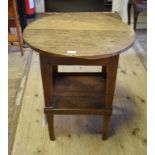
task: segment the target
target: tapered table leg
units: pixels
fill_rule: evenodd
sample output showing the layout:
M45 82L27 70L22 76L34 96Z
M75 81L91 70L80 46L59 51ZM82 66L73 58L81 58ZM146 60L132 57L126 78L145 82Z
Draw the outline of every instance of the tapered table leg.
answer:
M47 112L45 111L46 116L48 124L48 128L49 132L50 140L55 140L54 131L54 114L50 112Z
M118 62L119 56L116 56L111 58L110 64L107 65L105 71L103 72L106 72L105 85L105 98L104 96L105 110L107 111L104 116L103 127L102 138L103 140L107 139L108 135L108 131L110 123L110 119L112 112L112 107L114 95L115 87L115 85L117 73Z
M48 57L40 54L40 62L41 72L43 87L44 97L45 103L45 107L47 107L52 107L53 95L53 73L52 64L51 66L50 61ZM54 132L54 114L50 112L48 112L47 113L46 108L45 109L45 114L47 119L49 132L50 139L53 140L55 139Z
M108 138L108 134L110 121L111 115L105 115L103 121L103 128L102 139L105 140Z

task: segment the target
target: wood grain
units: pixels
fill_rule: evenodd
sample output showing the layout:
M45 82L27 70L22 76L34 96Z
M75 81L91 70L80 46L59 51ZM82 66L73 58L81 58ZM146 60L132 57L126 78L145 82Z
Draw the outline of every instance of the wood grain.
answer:
M61 56L74 57L85 58L90 59L103 58L116 55L128 48L133 44L135 36L134 35L134 31L127 25L123 23L118 19L112 16L107 15L107 13L54 13L49 16L39 19L30 24L25 30L23 35L24 39L28 44L32 48L41 53L47 54L53 56ZM76 54L71 54L67 53L67 51L76 51Z
M9 137L8 149L9 155L10 155L15 137L16 129L18 122L21 106L21 104L25 88L28 75L31 64L32 57L32 53L30 49L25 49L26 53L25 54L22 58L19 52L19 47L13 46L9 46L8 49L9 50L8 57L8 131L8 139Z

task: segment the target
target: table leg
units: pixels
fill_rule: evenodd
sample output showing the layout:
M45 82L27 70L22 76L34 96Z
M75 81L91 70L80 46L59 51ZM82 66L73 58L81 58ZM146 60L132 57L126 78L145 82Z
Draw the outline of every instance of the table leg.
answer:
M113 56L109 62L111 63L106 66L106 70L105 87L105 95L104 100L106 113L105 114L103 124L103 128L102 139L105 140L107 139L108 135L108 131L110 123L110 119L112 112L112 107L114 95L115 87L115 85L117 73L118 62L119 56L115 56L114 58Z
M51 112L47 112L45 111L46 116L48 124L48 128L49 132L50 140L55 140L54 131L54 114Z
M50 61L48 57L40 54L40 62L41 72L43 87L44 97L45 103L45 107L48 107L52 107L53 95L53 69L51 63L50 65ZM45 114L47 119L49 132L50 139L53 140L55 139L54 134L54 114L50 112L48 112L47 113L46 108L45 109Z
M105 115L103 121L103 128L102 139L105 140L107 139L108 135L109 128L111 115Z

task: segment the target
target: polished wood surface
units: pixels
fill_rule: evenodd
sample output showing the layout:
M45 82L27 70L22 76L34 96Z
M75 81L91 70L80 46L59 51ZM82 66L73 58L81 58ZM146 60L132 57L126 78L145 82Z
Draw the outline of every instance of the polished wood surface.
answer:
M25 30L23 35L24 39L28 44L31 47L40 53L57 56L61 56L85 58L90 59L103 58L116 55L122 52L133 44L134 40L134 33L132 29L127 25L123 23L119 20L111 16L108 16L107 13L92 13L54 13L47 17L37 20L29 25ZM75 51L75 53L70 53L67 51Z

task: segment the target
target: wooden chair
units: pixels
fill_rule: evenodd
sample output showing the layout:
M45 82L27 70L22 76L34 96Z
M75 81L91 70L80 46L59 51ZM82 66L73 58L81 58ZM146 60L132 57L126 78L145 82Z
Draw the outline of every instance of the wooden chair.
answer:
M147 0L128 0L128 4L127 8L128 12L127 10L128 14L128 23L130 26L131 14L131 8L133 5L134 17L134 30L136 30L137 21L139 13L140 13L147 10Z
M13 42L19 42L20 52L21 50L21 54L23 57L24 52L22 46L23 42L22 38L22 34L20 32L20 27L18 15L17 11L16 0L9 0L8 3L8 32L9 30L8 36L8 40L11 44L12 46L13 44ZM17 36L11 33L11 31L10 27L15 27L17 32Z

